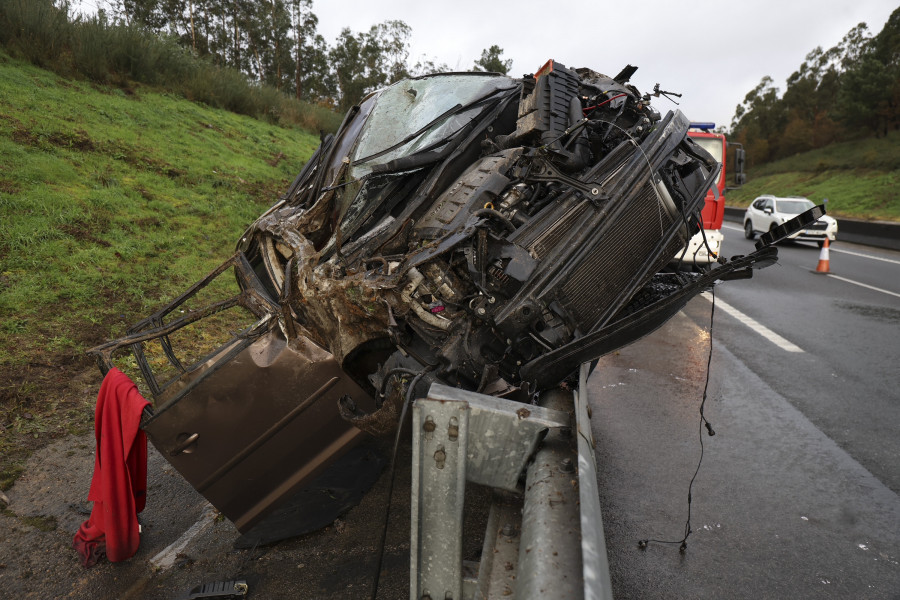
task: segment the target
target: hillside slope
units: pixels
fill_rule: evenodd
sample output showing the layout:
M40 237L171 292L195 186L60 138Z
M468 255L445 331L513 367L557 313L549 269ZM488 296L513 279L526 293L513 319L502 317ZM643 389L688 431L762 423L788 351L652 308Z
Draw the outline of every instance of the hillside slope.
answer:
M828 197L828 212L833 215L860 219L900 221L900 131L895 131L887 136L837 144L751 169L747 172L747 182L741 189L728 192L728 205L746 206L757 196L763 194L805 196L818 203Z
M68 432L91 427L100 373L83 351L117 334L166 300L171 299L231 254L241 231L285 190L318 144L317 137L303 131L286 129L141 88L125 91L65 79L0 54L0 490L9 487L29 449Z

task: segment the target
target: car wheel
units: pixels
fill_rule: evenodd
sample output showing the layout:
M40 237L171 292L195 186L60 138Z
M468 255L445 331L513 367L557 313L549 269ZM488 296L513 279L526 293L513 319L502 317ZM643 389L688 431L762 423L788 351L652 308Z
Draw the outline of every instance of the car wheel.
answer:
M754 238L754 233L751 220L748 219L744 225L744 230L745 238L751 240Z

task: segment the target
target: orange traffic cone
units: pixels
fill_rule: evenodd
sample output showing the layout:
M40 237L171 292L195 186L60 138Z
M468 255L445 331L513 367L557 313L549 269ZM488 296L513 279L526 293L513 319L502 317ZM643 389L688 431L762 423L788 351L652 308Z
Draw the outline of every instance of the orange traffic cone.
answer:
M826 237L820 252L818 263L815 273L827 274L830 272L829 263L829 239Z

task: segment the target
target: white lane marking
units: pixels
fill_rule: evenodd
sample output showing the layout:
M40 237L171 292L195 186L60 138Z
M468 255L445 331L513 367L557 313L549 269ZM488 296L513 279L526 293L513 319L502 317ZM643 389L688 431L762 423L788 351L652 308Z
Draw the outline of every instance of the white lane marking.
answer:
M833 252L841 253L855 256L900 265L900 260L896 260L864 253L856 252L835 247L830 245L829 250ZM743 228L734 226L726 225L723 224L723 228L726 229L743 232Z
M900 298L900 294L879 288L859 282L842 277L829 273L827 275L838 280L883 293L894 296Z
M787 352L800 353L805 351L794 344L745 314L718 298L716 298L715 303L716 307L737 319L768 340ZM700 295L712 302L712 295L708 292L704 292Z
M860 253L833 247L831 245L828 249L832 252L842 253L865 258L896 264L900 265L900 261L877 256L861 253Z
M157 555L150 559L150 563L153 568L158 571L163 571L173 566L179 554L187 547L191 540L204 531L208 526L212 524L216 516L216 509L211 505L207 503L198 521L182 534L180 538L161 551Z

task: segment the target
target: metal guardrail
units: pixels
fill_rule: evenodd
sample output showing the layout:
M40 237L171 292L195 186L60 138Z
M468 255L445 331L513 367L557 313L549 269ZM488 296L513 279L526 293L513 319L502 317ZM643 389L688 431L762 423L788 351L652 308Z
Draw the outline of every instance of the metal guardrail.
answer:
M586 383L589 367L582 365L579 388L574 392L557 389L541 394L537 406L433 384L426 398L417 400L413 408L413 438L410 594L411 600L494 600L523 599L612 600L612 594L600 506ZM479 563L464 562L461 557L463 513L466 481L495 488Z
M837 239L854 243L895 250L900 250L900 223L881 221L865 221L856 219L838 218L838 234ZM741 223L746 209L738 207L725 207L725 220Z

